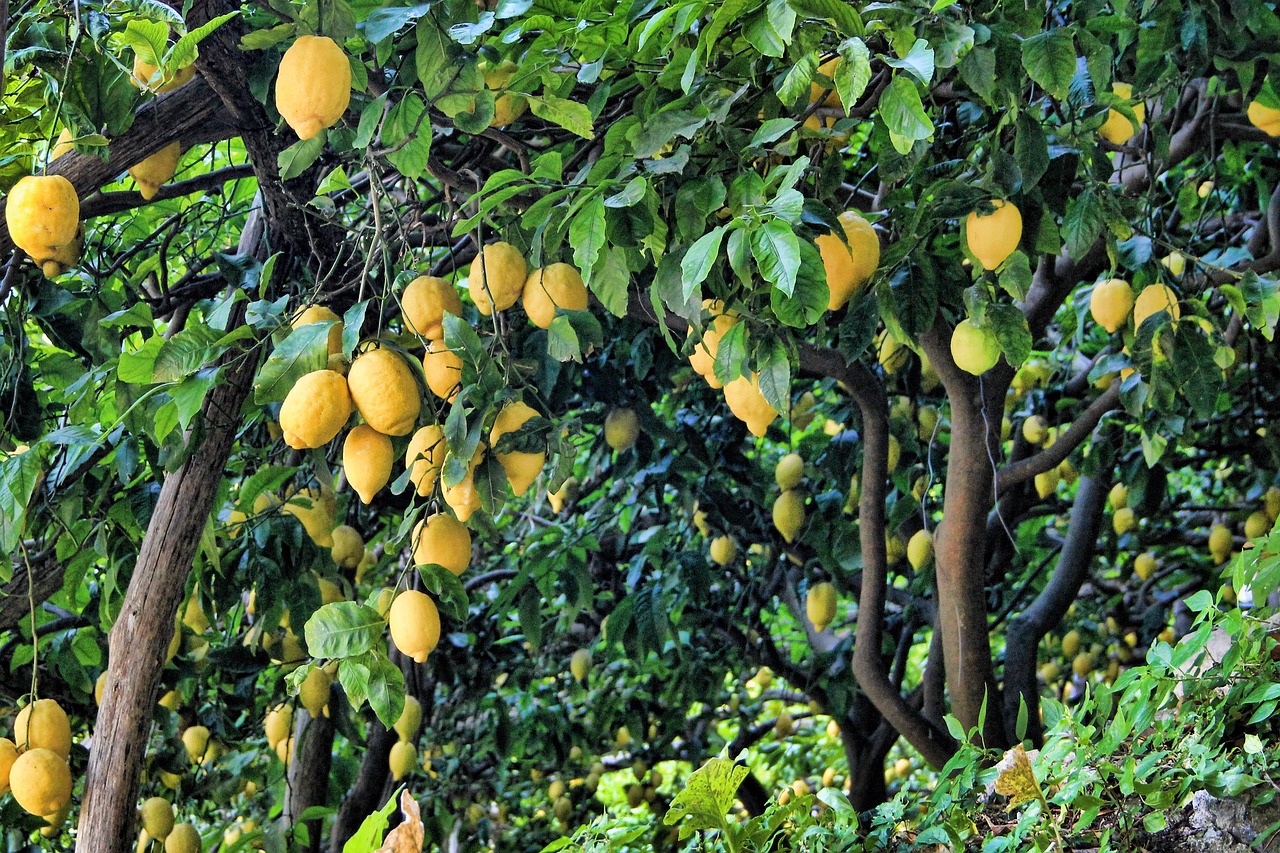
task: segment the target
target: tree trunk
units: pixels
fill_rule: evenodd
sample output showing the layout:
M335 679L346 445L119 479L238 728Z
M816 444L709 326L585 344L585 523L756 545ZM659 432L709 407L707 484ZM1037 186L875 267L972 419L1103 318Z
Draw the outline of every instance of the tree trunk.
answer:
M251 387L255 360L236 350L222 360L227 364L224 383L211 391L202 410L199 447L179 469L165 478L119 615L109 635L109 663L107 680L94 734L79 825L77 849L80 853L119 853L133 848L135 815L141 770L158 686L192 560L209 515L240 422L239 413Z
M333 723L328 716L313 717L304 709L299 708L294 730L295 750L288 770L284 813L287 824L292 827L301 821L303 814L309 807L326 805L335 731ZM315 853L320 850L322 831L322 820L311 820L308 825L310 840L307 849Z
M358 829L365 818L384 804L387 781L390 777L389 754L398 737L394 730L385 727L375 718L368 723L365 750L355 783L343 801L331 830L330 849L333 853L341 853L343 846Z

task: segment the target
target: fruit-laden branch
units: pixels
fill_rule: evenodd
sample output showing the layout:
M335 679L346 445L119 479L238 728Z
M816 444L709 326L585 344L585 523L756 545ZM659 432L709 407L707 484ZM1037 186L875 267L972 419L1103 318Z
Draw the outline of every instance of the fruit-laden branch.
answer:
M1121 381L1117 378L1107 390L1093 401L1052 444L1035 455L1006 466L997 472L998 488L1001 493L1032 480L1035 476L1056 467L1062 462L1091 435L1103 416L1119 406Z
M885 514L889 427L887 398L879 379L860 363L849 364L835 351L802 344L800 358L802 370L842 380L861 412L863 427L863 461L859 510L860 545L863 564L853 667L858 684L884 718L914 746L931 765L942 768L954 752L955 746L948 734L930 723L910 705L890 680L881 652L887 580L886 525Z
M1004 676L1004 700L1006 721L1017 721L1020 704L1025 701L1027 708L1027 736L1038 743L1042 733L1038 710L1039 704L1036 661L1039 643L1045 634L1060 623L1087 577L1104 516L1104 505L1108 488L1104 481L1081 476L1070 518L1068 534L1055 571L1035 601L1011 621L1006 632L1006 656ZM1010 739L1017 737L1011 732Z
M153 203L181 197L218 188L232 181L252 177L254 173L252 165L245 163L219 169L181 181L162 186L150 200L146 200L137 191L122 191L97 193L87 198L81 206L81 218L86 221L97 217L117 214Z
M50 554L35 557L28 564L25 559L15 566L15 573L10 582L0 589L0 633L13 629L24 619L29 617L31 601L40 604L62 588L65 566ZM32 580L30 593L28 589L28 569Z

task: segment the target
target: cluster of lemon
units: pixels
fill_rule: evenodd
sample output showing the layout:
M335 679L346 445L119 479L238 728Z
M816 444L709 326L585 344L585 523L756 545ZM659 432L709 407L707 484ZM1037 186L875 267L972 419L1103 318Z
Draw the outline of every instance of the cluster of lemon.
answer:
M413 742L422 723L423 714L420 702L413 695L406 695L402 713L393 727L398 738L389 753L389 766L395 781L399 781L414 770L417 764L417 752ZM426 759L429 765L430 759L427 755Z
M140 830L137 849L141 851L148 850L152 841L162 842L166 853L199 853L202 849L202 841L198 831L193 824L187 822L177 823L172 805L168 800L162 797L152 797L143 802L139 810L139 819L142 825Z
M14 720L13 739L0 738L0 795L10 791L18 805L31 815L43 817L51 830L61 825L69 812L73 781L68 762L72 740L69 720L65 712L54 699L40 699L23 706Z
M1252 540L1265 536L1272 531L1280 514L1280 487L1271 486L1263 497L1263 505L1246 518L1243 525L1243 532L1245 540ZM1235 540L1231 530L1225 523L1218 523L1211 529L1208 539L1208 547L1215 564L1220 565L1226 562L1235 551Z

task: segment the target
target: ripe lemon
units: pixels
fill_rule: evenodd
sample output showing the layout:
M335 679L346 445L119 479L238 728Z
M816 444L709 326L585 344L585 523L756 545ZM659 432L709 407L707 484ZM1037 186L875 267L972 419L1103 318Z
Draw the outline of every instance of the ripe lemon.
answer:
M460 297L454 285L445 279L432 276L420 276L407 285L401 297L401 304L406 327L409 331L432 340L444 338L443 318L446 313L459 317L463 316Z
M605 419L604 430L606 443L615 451L623 452L631 448L637 441L639 434L639 424L638 417L635 411L629 408L622 407L610 410Z
M503 311L509 308L519 300L524 290L528 272L525 258L515 246L504 242L496 242L485 246L480 255L472 263L468 277L469 290L472 300L481 314L488 316L496 310Z
M973 375L980 375L993 367L1000 358L1001 352L999 343L994 333L987 329L976 326L971 320L965 319L956 325L951 338L951 351L953 359L959 368Z
M1036 445L1040 445L1045 441L1048 435L1048 427L1043 417L1036 415L1032 415L1023 422L1022 429L1022 434L1024 438L1029 444Z
M920 570L932 562L934 554L934 536L929 530L921 529L913 534L907 544L907 551L906 555L909 563L914 570Z
M845 237L844 241L833 231L817 237L815 241L824 264L829 292L828 310L834 311L844 306L865 284L872 276L879 263L880 255L880 242L873 227L856 211L848 210L838 216Z
M332 489L307 487L300 490L286 501L283 507L284 512L297 518L308 535L318 547L332 548L333 544L332 532L335 526L336 502ZM303 501L308 501L310 506L304 506Z
M700 340L689 357L690 366L707 381L708 385L714 389L719 389L723 386L715 376L714 365L720 339L738 322L737 313L727 309L721 300L707 299L702 302L703 310L709 312L712 319L710 324L704 331ZM691 327L689 336L695 333Z
M984 269L993 270L1000 266L1018 247L1022 233L1022 218L1019 210L1013 203L1002 200L993 200L995 212L981 217L976 211L968 215L965 223L966 241L970 252L981 264Z
M1094 288L1090 301L1090 312L1093 319L1109 333L1113 333L1125 325L1134 306L1135 299L1129 283L1121 279L1112 278L1099 283Z
M177 168L181 153L180 143L176 141L148 157L128 170L129 175L136 181L143 199L149 201L155 196L161 186L171 180Z
M587 676L590 670L592 662L592 657L590 651L586 649L578 649L572 654L570 662L570 670L573 677L578 683L582 683Z
M1125 507L1116 511L1113 516L1113 529L1117 536L1123 535L1134 528L1136 522L1134 510Z
M335 324L329 327L326 342L329 355L339 355L342 351L343 320L330 308L323 306L311 305L303 308L294 318L291 323L291 328L295 329L318 322L331 321Z
M1244 524L1244 534L1247 539L1253 539L1264 536L1270 531L1272 524L1265 511L1258 511L1249 515Z
M145 800L140 808L140 816L145 830L151 838L164 840L174 828L175 818L172 806L169 801L162 797L153 797Z
M340 525L335 527L331 533L333 544L331 548L331 554L336 564L343 568L353 569L357 567L364 556L365 550L365 543L359 531L348 525ZM332 582L322 579L322 589L325 582L332 586Z
M10 236L14 244L25 252L50 277L63 271L59 258L68 248L75 245L80 225L80 211L77 193L70 181L59 175L22 177L10 190L5 207L5 217Z
M571 799L567 796L561 795L553 801L553 812L557 820L566 825L569 823L573 815L573 804Z
M894 472L897 468L901 458L901 445L896 436L890 435L888 439L887 462L887 471L890 473Z
M347 481L357 493L362 503L369 504L390 479L394 456L391 439L366 424L359 424L349 432L343 444L343 468Z
M197 593L193 593L187 601L183 612L182 623L196 633L201 634L211 629L211 624L204 612Z
M834 585L828 582L820 582L811 587L806 598L806 614L818 632L824 631L834 620L837 613L838 597Z
M740 376L727 384L723 389L726 402L734 416L746 423L749 431L757 437L763 437L778 414L767 401L760 390L758 374L754 373L749 376Z
M389 627L392 639L397 649L418 663L423 663L438 644L440 633L440 618L435 603L424 593L414 590L405 590L397 595L388 614Z
M416 487L419 496L429 496L433 490L447 451L442 427L433 424L419 428L410 440L404 463L409 470L409 479Z
M557 308L569 310L584 310L589 306L587 289L578 270L568 263L555 263L544 268L536 269L530 273L523 287L522 304L531 322L539 328L549 329Z
M1273 525L1280 516L1280 487L1274 486L1269 487L1264 497L1264 511L1270 521Z
M64 127L59 134L49 155L49 161L52 162L64 155L74 151L74 144L75 138L71 132Z
M560 513L565 503L570 502L576 498L579 484L577 479L571 476L567 478L558 490L554 492L548 491L547 499L554 513Z
M54 814L69 801L72 790L72 779L68 765L62 756L50 749L44 748L32 748L24 752L14 761L9 774L9 786L15 800L29 815L42 816Z
M269 746L274 749L278 743L289 737L292 730L293 716L292 705L280 705L267 712L264 723L264 728Z
M787 543L793 543L805 523L804 495L796 489L783 492L775 501L772 510L772 518L775 526L782 535Z
M813 104L822 99L823 106L839 108L843 106L839 94L834 88L828 91L823 84L811 81L811 87L809 103ZM817 72L833 80L837 69L843 60L838 56L818 66Z
M406 695L402 712L393 727L401 741L411 741L421 725L423 713L421 704L417 698L411 695Z
M1182 276L1186 268L1186 258L1181 252L1173 251L1161 259L1161 263L1173 276L1178 277Z
M1082 678L1086 677L1095 669L1095 663L1093 655L1088 652L1082 652L1075 656L1072 662L1072 668L1075 673Z
M202 847L202 842L198 832L192 824L184 822L174 826L165 841L164 853L201 853Z
M194 725L184 730L181 736L182 741L190 759L194 762L198 762L202 760L209 748L210 730L202 725Z
M352 398L349 392L347 378L333 370L319 370L305 374L296 381L283 402L280 412L280 423L286 444L294 449L321 448L335 437L350 417L352 410Z
M407 362L397 353L386 347L377 347L363 352L353 362L347 376L352 401L367 424L377 431L390 436L403 436L412 432L421 410L421 399L413 373Z
M281 59L276 82L276 109L302 141L311 139L340 119L349 105L351 92L351 70L347 54L329 37L304 35L298 38Z
M804 478L804 460L798 453L790 453L781 458L775 468L775 480L782 491L786 491L797 487Z
M503 127L512 123L526 112L528 103L525 96L517 92L503 91L495 97L494 109L495 113L489 127ZM504 90L514 77L518 70L517 64L510 60L504 60L496 66L488 67L483 61L479 65L487 88L497 91Z
M718 536L710 544L710 557L719 566L726 566L734 560L738 552L738 547L735 541L728 536Z
M429 342L423 358L423 368L427 386L437 398L452 402L460 389L463 364L461 357L447 348L443 340Z
M1145 552L1140 554L1135 558L1134 567L1135 574L1144 582L1150 578L1156 571L1158 567L1158 563L1156 557L1151 552Z
M1109 110L1107 118L1103 125L1099 128L1099 134L1108 141L1117 145L1121 145L1130 140L1141 128L1145 118L1145 104L1140 100L1132 104L1132 110L1137 121L1136 125L1126 116L1114 109ZM1116 82L1112 86L1113 93L1118 97L1125 100L1132 100L1132 84Z
M14 723L14 743L21 749L46 748L65 759L69 756L71 744L71 734L69 720L65 712L54 699L40 699L25 706L18 713Z
M888 375L895 374L907 364L909 358L910 350L904 346L886 329L877 337L876 344L878 362Z
M10 739L0 737L0 796L8 792L11 769L19 754L16 745Z
M783 710L776 719L775 724L775 736L780 739L784 739L790 736L794 730L794 723L789 711Z
M1046 499L1056 491L1057 487L1060 482L1061 478L1056 467L1048 471L1037 474L1034 478L1034 485L1038 495L1042 499Z
M505 473L515 496L521 496L538 477L546 461L546 452L528 452L515 451L495 454ZM531 419L538 416L538 412L522 402L517 401L509 404L502 409L496 418L490 434L490 445L495 447L502 436L518 430Z
M1208 541L1208 546L1215 563L1219 565L1225 562L1234 549L1234 541L1230 529L1219 523L1211 530Z
M443 493L444 500L454 512L460 522L467 522L472 514L481 507L479 493L475 485L475 475L477 467L483 459L487 448L481 443L477 446L466 474L462 480L453 486L445 486Z
M471 537L466 525L447 513L434 513L415 527L413 557L415 565L435 564L442 566L456 576L463 574L469 566L472 553Z
M389 763L394 780L399 781L405 776L413 772L417 763L417 755L415 747L406 741L401 740L394 744L390 752Z
M146 62L135 54L132 70L131 82L137 87L145 89L157 94L163 94L178 88L193 78L196 71L195 65L188 65L172 73L168 79L157 78L158 66Z
M1180 317L1180 310L1177 296L1172 289L1165 285L1159 284L1152 284L1143 289L1136 299L1133 310L1133 321L1135 329L1139 329L1147 318L1161 311L1167 311L1171 320L1177 321Z
M1128 487L1121 483L1116 483L1109 492L1108 497L1108 501L1113 511L1128 507Z
M1251 124L1273 137L1280 136L1280 109L1263 105L1258 101L1249 102L1246 112L1247 117Z
M315 667L308 674L299 687L299 700L308 711L312 717L327 716L327 707L331 692L332 678L322 667Z
M1078 631L1073 629L1064 636L1062 642L1062 652L1064 657L1069 658L1074 658L1080 651L1082 639Z

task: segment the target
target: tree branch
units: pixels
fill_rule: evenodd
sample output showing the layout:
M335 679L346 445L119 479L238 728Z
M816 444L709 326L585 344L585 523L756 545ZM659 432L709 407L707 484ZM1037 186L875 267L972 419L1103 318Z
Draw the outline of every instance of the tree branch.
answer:
M997 480L1000 493L1029 481L1039 474L1054 468L1064 460L1091 435L1103 416L1119 406L1121 384L1118 377L1108 390L1098 397L1051 445L1032 456L1007 466L997 471Z

